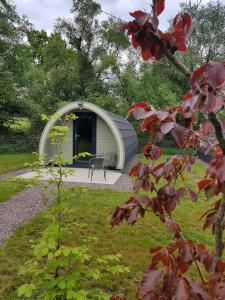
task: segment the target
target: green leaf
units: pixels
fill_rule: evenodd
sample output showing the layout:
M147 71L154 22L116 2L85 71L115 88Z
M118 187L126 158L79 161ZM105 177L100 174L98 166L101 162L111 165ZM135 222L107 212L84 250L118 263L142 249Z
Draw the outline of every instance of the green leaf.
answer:
M48 242L48 247L51 249L55 249L56 247L56 241L54 239L50 239Z
M48 259L51 260L53 259L54 255L52 252L49 252L48 255Z
M44 122L44 120L49 120L50 119L46 114L42 114L41 117L41 118Z
M74 299L79 300L85 300L89 298L87 298L88 292L84 290L81 290L75 293L74 294Z
M75 280L73 279L69 279L66 283L66 287L67 289L71 289L75 287Z
M71 248L69 247L65 247L63 250L64 257L65 256L69 256L71 252Z
M65 289L66 285L66 284L64 280L60 280L60 283L59 281L58 285L60 289Z
M75 296L75 292L73 290L69 290L68 292L67 290L67 299L76 299Z
M36 285L34 284L25 284L21 286L20 286L17 291L18 296L21 297L19 296L24 296L29 298L31 297L33 293L36 288Z
M126 267L125 267L122 265L117 265L109 267L107 269L110 273L114 274L118 274L128 272L130 272L130 269Z
M87 272L87 276L89 276L96 280L100 278L101 274L100 270L96 268L92 268L94 269L89 269Z

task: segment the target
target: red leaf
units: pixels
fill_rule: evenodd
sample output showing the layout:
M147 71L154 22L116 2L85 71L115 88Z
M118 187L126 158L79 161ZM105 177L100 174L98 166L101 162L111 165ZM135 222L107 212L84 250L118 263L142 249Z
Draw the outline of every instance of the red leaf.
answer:
M116 207L116 208L113 214L111 221L111 225L114 226L115 226L121 223L123 220L125 216L125 210L119 207Z
M209 120L205 120L207 121L202 122L201 126L200 124L201 129L205 135L208 135L212 133L213 131L214 133L214 128L212 124Z
M199 190L205 189L207 187L213 184L213 180L210 178L206 178L198 182L198 186Z
M188 189L189 196L192 202L196 202L197 200L197 194L189 188Z
M160 128L160 129L163 134L167 134L168 133L173 129L175 125L174 126L174 122L165 122L167 123L163 123Z
M186 36L190 29L192 23L190 15L187 13L180 13L178 14L177 14L173 21L173 26L175 30L181 32Z
M128 116L132 115L134 118L138 120L146 118L146 113L151 115L154 112L151 112L151 105L147 104L149 103L141 102L136 102L132 104L131 104L128 109Z
M209 166L207 170L207 174L209 174L209 175L217 178L221 182L225 181L225 158L224 156L222 157L214 157L211 161Z
M164 207L167 213L171 213L176 207L176 198L174 197L168 197L164 204Z
M136 178L136 179L133 186L133 190L137 192L138 190L142 188L143 182L143 180L139 178Z
M185 142L190 131L189 129L182 126L178 124L175 124L174 128L171 132L172 135L176 143L179 147L184 146L185 146L184 143Z
M208 94L205 100L203 109L201 110L204 112L209 112L207 113L214 111L216 107L217 103L216 97L211 93L208 93Z
M114 295L110 297L110 300L126 300L128 299L124 296L116 296Z
M214 148L215 156L219 158L220 157L222 157L223 153L222 149L218 146L217 146Z
M158 111L157 114L158 119L161 121L165 120L169 115L169 112L165 111Z
M210 85L211 86L214 88L216 88L222 85L225 81L225 62L218 62L220 63L215 63L208 66L209 67L205 69L204 72L205 77L207 78Z
M147 192L151 191L151 193L154 189L154 184L148 179L144 179L143 181L143 185L142 186L143 190Z
M186 189L184 188L179 188L176 192L176 196L175 196L177 201L181 200L180 199L180 197L181 199L186 192Z
M156 0L156 13L158 17L164 9L165 7L165 0Z
M145 271L143 278L141 281L139 289L139 298L137 299L144 299L145 296L153 291L161 276L163 272L163 268L159 268L155 270L150 270Z
M220 299L225 299L225 283L224 281L222 282L217 283L216 287L215 288L215 293L217 298Z
M190 86L193 88L195 88L196 81L197 81L201 78L202 78L203 73L205 69L210 65L208 64L206 64L201 67L195 70L192 74L192 76L190 82Z
M136 197L138 198L138 203L140 203L142 205L146 205L146 206L151 204L151 199L147 196L144 195Z
M164 278L163 289L164 294L168 296L169 299L172 299L176 277L176 275L174 271L170 269L167 273Z
M143 163L139 162L139 163L133 166L129 173L129 176L138 177L142 177L146 172L147 170L148 172L148 166L147 166Z
M136 48L140 46L139 42L138 41L136 36L132 35L132 37L131 42L133 47Z
M132 13L130 13L131 16L135 18L138 18L146 15L146 13L142 11L138 10L139 11L136 11Z
M150 60L149 59L153 56L150 48L149 47L147 47L143 49L142 48L141 55L144 61Z
M189 287L185 279L181 277L179 280L178 278L177 287L175 294L173 298L175 300L187 300L191 299L189 297Z
M194 294L200 296L202 300L203 299L206 300L210 300L211 298L204 287L199 284L195 283L191 278L186 278L186 279L188 282L191 289Z
M140 107L144 108L145 111L150 111L151 109L151 105L145 102L140 102L142 101L133 103L129 106L129 110L132 110L134 108Z
M163 248L161 247L154 247L156 248L152 248L148 251L152 254L153 254L157 252Z
M192 98L193 95L191 91L190 91L183 96L183 100L187 100Z
M203 230L204 230L210 227L215 224L216 212L214 211L212 212L211 212L207 214L203 228Z
M151 160L155 160L159 159L162 154L162 149L157 146L153 144L149 145L146 145L144 146L142 151L145 156L146 159Z
M180 232L181 234L181 229L179 225L170 220L167 220L167 225L169 232L174 234L174 237L178 239L181 237Z
M134 225L136 222L139 215L140 214L143 218L145 210L140 206L135 206L135 207L129 210L129 212L125 217L128 225Z

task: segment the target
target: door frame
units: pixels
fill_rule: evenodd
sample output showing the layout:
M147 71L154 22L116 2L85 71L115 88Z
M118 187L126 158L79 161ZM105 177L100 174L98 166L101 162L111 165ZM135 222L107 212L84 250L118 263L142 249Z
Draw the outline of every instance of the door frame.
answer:
M92 136L91 140L92 146L92 153L90 154L95 155L96 153L96 133L97 117L96 113L88 112L75 112L75 115L79 118L88 118L92 119ZM77 153L77 149L78 147L76 133L77 135L77 119L75 120L73 120L73 155L74 157ZM88 167L88 160L73 160L73 166L78 167Z

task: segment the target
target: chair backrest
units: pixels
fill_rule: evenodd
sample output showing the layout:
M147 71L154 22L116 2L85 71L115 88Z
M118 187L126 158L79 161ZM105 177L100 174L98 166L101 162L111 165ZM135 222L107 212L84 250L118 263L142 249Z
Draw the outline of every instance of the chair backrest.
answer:
M96 168L103 168L104 166L105 159L103 158L94 158L92 161L92 163L95 169Z

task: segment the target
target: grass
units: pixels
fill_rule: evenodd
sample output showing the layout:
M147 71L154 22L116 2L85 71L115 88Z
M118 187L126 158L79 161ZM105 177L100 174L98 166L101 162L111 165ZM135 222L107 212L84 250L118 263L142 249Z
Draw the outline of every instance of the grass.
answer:
M126 275L109 278L101 281L101 286L107 288L108 292L122 291L127 295L128 299L134 299L138 283L149 260L150 256L148 249L159 245L165 245L173 240L170 234L166 231L164 226L152 213L148 213L144 219L139 219L137 223L133 226L122 225L112 229L110 225L110 219L116 206L121 205L128 199L131 193L108 190L94 190L89 189L78 197L76 188L71 188L66 191L68 206L68 210L66 216L66 221L71 225L70 236L67 243L71 245L75 245L80 244L82 238L89 236L97 236L99 240L92 245L93 255L110 254L122 253L122 263L131 268L131 273ZM24 279L18 275L18 271L25 261L31 257L31 244L39 238L41 233L49 221L46 210L34 218L33 220L17 229L15 233L8 239L0 249L0 299L9 300L18 298L15 295L15 290L20 284L24 283ZM192 203L186 196L182 199L175 212L174 217L177 222L180 223L185 237L199 243L205 243L211 249L213 249L214 239L210 231L203 232L200 217L208 208L213 203L205 200L204 195L200 194L199 199L197 203ZM177 186L182 186L194 188L194 183L204 175L204 165L198 162L193 168L192 173L186 174L186 182L177 181ZM195 270L192 275L196 276Z
M0 203L5 201L9 199L10 197L23 190L24 190L27 185L27 183L26 181L18 180L8 180L4 181L0 181Z
M0 175L3 174L13 171L20 170L18 169L24 168L24 164L28 162L30 163L34 161L34 157L35 156L30 153L23 153L19 154L0 154ZM7 200L12 196L17 193L21 191L26 187L27 183L27 182L20 180L15 180L7 179L9 180L4 180L0 181L0 202L6 201Z
M182 154L180 155L188 154L192 155L194 154L194 150L192 149L181 148L171 147L162 147L163 154L166 155L171 155Z
M9 172L18 170L22 168L24 168L24 164L27 162L30 163L34 161L34 155L33 155L30 153L22 153L20 154L0 154L0 174L8 173Z

